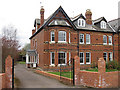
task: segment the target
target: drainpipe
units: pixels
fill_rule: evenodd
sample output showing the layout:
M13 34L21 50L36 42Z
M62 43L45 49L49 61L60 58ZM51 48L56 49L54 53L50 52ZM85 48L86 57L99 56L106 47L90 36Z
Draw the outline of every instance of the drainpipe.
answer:
M77 54L79 58L79 30L77 30L78 41L77 42L77 48L78 54Z
M113 33L113 61L114 59L114 34L116 33Z

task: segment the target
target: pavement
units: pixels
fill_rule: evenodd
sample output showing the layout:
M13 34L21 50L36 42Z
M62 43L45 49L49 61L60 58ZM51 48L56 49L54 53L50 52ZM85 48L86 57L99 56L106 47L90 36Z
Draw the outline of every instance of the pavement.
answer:
M34 71L25 67L25 64L17 64L15 67L15 78L19 79L20 83L18 87L16 88L85 88L83 87L79 86L75 87L77 86L66 85L57 80L44 76L36 73L34 73Z

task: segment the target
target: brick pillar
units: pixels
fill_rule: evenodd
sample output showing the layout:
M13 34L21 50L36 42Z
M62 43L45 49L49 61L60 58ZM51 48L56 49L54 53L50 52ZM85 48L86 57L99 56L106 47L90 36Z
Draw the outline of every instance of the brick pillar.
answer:
M99 83L98 86L100 88L104 88L104 82L105 84L104 77L106 70L106 63L104 59L105 58L99 58L98 63L98 70L99 76L98 74L99 78L98 76L99 81L97 82Z
M75 85L79 85L80 83L80 79L79 75L80 71L80 60L78 56L75 56L74 59L74 76L75 74L74 79L75 80L74 83Z
M106 71L106 64L104 58L99 58L98 63L98 72L101 73L105 73Z
M12 88L12 60L11 56L8 56L5 61L5 68L6 80L6 88Z

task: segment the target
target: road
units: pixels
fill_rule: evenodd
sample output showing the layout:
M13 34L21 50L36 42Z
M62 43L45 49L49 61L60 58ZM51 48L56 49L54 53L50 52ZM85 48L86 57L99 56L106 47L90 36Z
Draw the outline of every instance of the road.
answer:
M20 80L20 84L19 88L77 88L74 86L66 85L62 83L57 80L47 77L44 76L39 74L34 73L31 69L29 69L25 68L25 64L17 64L15 67L15 77ZM79 88L81 88L80 86Z

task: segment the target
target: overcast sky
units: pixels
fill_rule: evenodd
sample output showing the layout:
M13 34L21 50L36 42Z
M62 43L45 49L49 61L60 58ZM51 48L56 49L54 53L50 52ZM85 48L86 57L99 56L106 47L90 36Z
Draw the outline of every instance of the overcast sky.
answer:
M45 12L45 18L50 17L48 16L55 12L56 9L61 5L65 11L68 15L70 17L76 16L77 15L81 13L84 15L85 15L86 9L91 9L92 13L92 19L94 20L96 19L104 16L107 20L108 21L118 18L118 3L120 0L0 0L0 34L3 27L7 26L12 25L16 28L17 28L18 32L18 39L20 40L20 44L23 46L27 43L29 43L30 42L29 37L30 37L32 33L32 29L34 28L34 22L35 18L40 18L40 7L41 5L44 6ZM39 3L42 2L42 4Z

